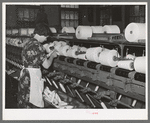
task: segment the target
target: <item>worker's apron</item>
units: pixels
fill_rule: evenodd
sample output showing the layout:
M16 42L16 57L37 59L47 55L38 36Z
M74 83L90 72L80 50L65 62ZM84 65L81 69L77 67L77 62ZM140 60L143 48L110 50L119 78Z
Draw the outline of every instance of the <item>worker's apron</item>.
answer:
M42 80L42 76L40 68L24 68L27 69L29 71L30 77L30 97L29 102L38 107L44 107L44 102L42 96L42 94L44 86L44 82ZM23 69L21 72L22 74Z

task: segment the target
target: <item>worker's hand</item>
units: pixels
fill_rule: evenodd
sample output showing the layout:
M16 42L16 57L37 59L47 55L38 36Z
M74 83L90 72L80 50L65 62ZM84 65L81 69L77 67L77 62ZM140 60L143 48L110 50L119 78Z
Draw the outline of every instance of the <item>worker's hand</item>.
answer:
M56 58L57 56L57 52L58 51L54 50L51 55L52 55L53 58Z
M51 53L54 49L54 44L52 43L47 44L49 43L43 45L43 46L45 49L47 53Z
M47 58L52 57L53 58L57 57L57 50L53 49L55 50L49 52L49 54L47 54Z

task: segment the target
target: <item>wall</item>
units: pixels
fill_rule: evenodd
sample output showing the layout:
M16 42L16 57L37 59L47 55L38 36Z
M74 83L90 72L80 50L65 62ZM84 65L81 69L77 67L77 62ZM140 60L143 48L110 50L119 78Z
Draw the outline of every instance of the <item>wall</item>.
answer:
M13 5L7 5L6 8L6 23L7 27L11 28L16 27L17 24L16 19L17 21L16 7Z
M123 6L117 6L113 7L112 12L112 24L115 25L119 26L119 27L122 34L125 28L125 6L121 5Z
M80 5L80 14L79 12L80 16L80 24L83 25L87 25L90 26L88 25L92 26L96 25L96 7L89 5L91 6L88 6Z
M59 9L60 11L60 6L58 5L46 5L48 6L44 6L45 12L47 14L48 22L49 20L49 25L50 27L54 27L59 28L60 24L60 13Z
M60 26L60 15L59 8L61 8L57 5L46 5L48 6L44 6L45 10L46 13L48 18L49 24L49 26L56 27L56 28ZM16 6L14 5L10 5L8 6L7 4L6 9L6 23L7 27L13 28L17 27L17 15Z

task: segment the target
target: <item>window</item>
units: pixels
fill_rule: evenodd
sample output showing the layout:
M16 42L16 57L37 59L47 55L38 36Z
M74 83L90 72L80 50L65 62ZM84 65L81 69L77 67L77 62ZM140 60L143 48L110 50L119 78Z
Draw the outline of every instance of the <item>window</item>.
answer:
M73 27L77 27L79 22L79 11L78 13L79 9L79 5L61 5L61 27L70 27L68 26Z
M145 6L143 5L138 5L134 6L130 6L130 17L129 21L132 22L145 23Z
M22 6L20 5L15 6L17 7L17 23L18 27L26 27L24 28L30 27L34 27L35 22L38 11L40 6L30 6L24 5Z
M112 17L111 13L112 15L111 10L111 6L100 6L100 25L105 26L103 25L108 25L112 24Z

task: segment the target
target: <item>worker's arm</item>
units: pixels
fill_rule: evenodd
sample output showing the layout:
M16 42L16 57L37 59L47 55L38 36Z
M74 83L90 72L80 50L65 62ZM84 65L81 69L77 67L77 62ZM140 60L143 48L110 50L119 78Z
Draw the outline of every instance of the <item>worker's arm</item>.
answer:
M57 57L57 54L55 50L53 52L48 54L46 59L44 61L42 65L45 69L48 69L51 65L53 61L54 58Z

